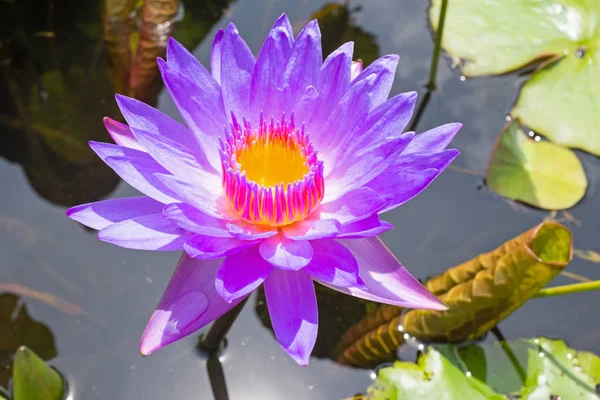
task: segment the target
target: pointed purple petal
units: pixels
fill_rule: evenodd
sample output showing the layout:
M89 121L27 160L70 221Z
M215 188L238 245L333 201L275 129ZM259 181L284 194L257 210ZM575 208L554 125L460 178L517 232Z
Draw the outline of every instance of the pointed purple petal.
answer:
M242 220L235 221L230 221L225 224L231 235L239 239L246 240L266 239L275 235L278 233L277 229L266 226L262 226L249 223Z
M232 237L225 225L224 221L208 215L188 204L184 203L173 203L164 207L163 212L163 216L174 223L181 228L189 232L206 236L229 238Z
M459 151L454 149L448 149L439 153L427 154L410 154L406 155L402 154L391 167L367 184L367 186L384 196L389 196L391 200L387 206L379 212L385 212L405 203L416 196L422 191L459 155Z
M352 223L350 223L342 226L340 232L337 237L340 238L348 238L346 239L369 237L377 236L386 231L394 228L393 225L388 222L379 220L379 214L374 214L366 218Z
M106 116L103 120L104 125L114 142L118 145L125 147L131 148L142 151L146 151L141 144L140 144L131 131L128 125L122 123L107 117Z
M286 270L298 270L309 264L313 254L312 245L306 240L294 240L284 237L282 233L262 241L259 247L260 253L264 259L278 268Z
M221 194L222 190L221 186L212 181L206 182L190 180L185 177L176 177L172 175L162 174L156 174L155 177L166 187L180 199L206 214L216 218L226 218L230 216L227 212L227 208L221 204L225 201Z
M308 362L317 337L318 325L318 311L315 290L310 274L303 271L284 271L274 268L264 283L266 300L275 336L282 347L299 365L306 366Z
M309 218L284 227L282 229L283 234L288 238L295 240L313 240L334 237L340 232L340 224L338 221L330 219L311 219Z
M462 128L462 124L458 123L452 123L443 125L417 135L402 154L404 155L412 153L427 153L440 152L446 149L458 131Z
M173 174L185 176L196 176L200 174L207 177L214 176L216 180L220 180L216 171L207 160L204 150L199 146L191 132L179 123L155 109L135 99L117 95L117 102L122 112L135 136L153 158Z
M163 217L161 212L156 214L151 214L126 220L113 224L99 231L98 236L99 239L121 247L140 250L169 251L182 250L185 241L190 235Z
M313 258L309 264L304 270L310 273L313 278L320 280L339 287L364 287L363 281L359 275L359 270L357 262L351 252L341 244L331 239L329 240L319 240L311 242L314 252Z
M210 59L211 73L216 82L220 84L221 80L221 60L222 46L222 42L225 32L223 29L219 29L215 35L212 46L211 51Z
M358 263L360 275L367 289L357 288L345 288L336 286L323 281L319 282L335 290L369 300L403 307L439 310L446 310L447 306L433 295L416 279L407 271L387 248L378 237L371 238L338 240L351 251Z
M300 123L306 123L306 129L310 132L313 139L320 134L328 134L321 129L331 113L350 86L350 67L354 44L350 42L343 45L329 55L324 62L319 74L317 89L312 88L317 95L315 96L311 93L305 93L298 106L294 109L296 117L296 121Z
M191 257L204 260L224 257L241 251L256 244L256 241L246 241L235 238L218 237L199 235L194 235L185 242L183 248Z
M180 114L193 134L188 136L192 140L196 140L213 169L220 170L220 160L218 154L218 138L223 132L223 126L228 123L220 88L204 68L196 68L198 76L187 74L178 73L171 63L166 63L159 58L158 65L164 82Z
M289 86L289 95L286 99L286 110L290 109L304 94L307 86L317 86L320 70L323 62L322 58L321 35L317 20L311 20L298 35L293 44L290 56L286 66L283 78L283 86Z
M239 298L244 297L260 286L265 280L273 268L273 266L264 260L259 253L257 247L254 247L233 255L226 257L218 271L216 277L215 285L216 289L226 302L230 302Z
M279 88L282 86L283 72L291 51L293 40L293 34L291 25L286 15L284 13L274 24L265 41L258 56L251 83L251 94L250 99L252 114L259 115L262 110L268 118L269 117L281 111L282 93Z
M68 217L84 225L97 230L100 230L112 224L149 214L153 214L160 213L164 206L163 204L149 197L131 197L129 198L121 198L102 201L75 206L69 209L66 214Z
M381 57L373 62L365 69L353 80L352 85L356 85L362 80L373 75L377 76L375 88L370 94L375 105L379 105L387 100L393 84L396 70L399 59L398 55L392 54Z
M390 199L372 189L366 187L362 187L348 192L334 201L321 204L318 209L320 219L332 219L337 221L342 224L346 224L363 219L379 211L389 203Z
M225 302L217 292L215 288L215 276L222 260L215 260L205 261L192 259L187 254L183 253L165 292L150 319L141 339L140 348L142 354L147 355L167 345L195 332L224 314L239 303L242 299L229 303Z
M154 174L168 174L168 171L158 163L147 153L133 149L111 144L91 141L90 146L103 161L109 166L124 180L133 187L143 193L162 203L170 203L178 201L177 196L174 192L163 184Z
M221 81L223 98L227 110L234 113L240 121L243 116L250 117L249 113L250 87L252 75L256 61L248 46L240 36L234 24L229 23L226 29L222 40L221 51Z
M328 160L337 166L334 170L338 174L343 174L353 163L360 162L361 158L369 157L383 148L391 141L401 136L410 120L416 103L417 92L409 92L400 94L385 102L372 111L364 120L347 134L347 146L338 146L326 155ZM411 136L403 135L407 139L413 140ZM403 151L407 151L409 143L406 143L407 147Z

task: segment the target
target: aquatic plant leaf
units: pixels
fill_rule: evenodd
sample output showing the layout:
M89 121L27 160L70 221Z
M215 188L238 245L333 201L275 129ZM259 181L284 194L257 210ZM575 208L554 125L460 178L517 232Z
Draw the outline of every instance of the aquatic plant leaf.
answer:
M404 341L404 335L414 336L422 341L455 343L480 337L521 306L552 280L572 260L572 236L568 228L555 222L549 221L540 224L490 252L482 254L426 281L425 286L449 306L447 311L409 310L391 306L382 306L375 312L367 316L346 332L336 348L336 358L339 363L364 367L371 367L393 356L398 345Z
M26 346L32 349L41 357L45 360L49 360L56 357L57 353L52 332L45 324L35 321L30 317L25 304L21 304L18 297L11 294L2 294L0 297L0 386L7 388L11 374L14 354L20 346Z
M596 155L600 157L600 115L597 111L600 100L600 49L597 44L579 46L580 48L545 68L536 71L530 80L523 86L518 100L511 113L513 117L522 119L526 125L556 143L567 147L581 149Z
M368 389L367 396L368 400L393 399L429 400L442 399L446 400L481 399L491 400L513 398L524 400L546 400L550 399L575 400L590 400L599 398L595 388L600 382L600 358L591 353L581 352L568 348L563 341L539 338L507 342L459 347L452 345L438 345L430 347L426 353L420 356L417 363L397 362L391 367L380 369L376 382Z
M600 3L594 0L543 0L533 1L511 0L454 0L449 3L446 18L442 46L452 56L454 63L463 63L462 72L467 76L474 76L505 73L522 67L536 60L567 54L574 54L581 43L593 40L600 32ZM433 0L428 14L433 27L436 31L442 0Z
M13 382L14 400L62 400L64 395L64 384L63 379L57 371L45 364L43 360L36 355L33 351L23 346L18 349L14 359L13 374Z
M600 156L600 119L595 107L600 101L600 52L598 46L600 39L600 2L593 0L541 0L533 1L511 0L453 0L448 7L442 45L456 64L462 64L462 73L467 76L505 73L539 61L545 61L523 87L518 101L511 115L522 119L523 123L556 143L569 147L581 149ZM432 25L436 29L442 0L433 0L429 13Z
M537 141L530 138L522 131L518 120L514 120L505 127L498 140L488 168L486 180L488 186L494 191L503 196L545 209L556 210L569 208L581 200L585 194L587 186L587 179L581 163L574 153L567 149L546 141ZM598 137L600 145L600 135Z
M496 391L512 395L523 400L544 400L559 397L563 400L590 400L599 398L596 387L600 382L600 357L588 352L579 352L570 348L561 340L553 340L540 338L490 344L474 345L458 349L465 368L475 377L485 382ZM512 357L503 349L509 345Z
M417 363L405 362L397 362L391 367L387 367L379 370L377 380L367 391L367 400L401 400L405 399L418 400L507 400L504 396L497 393L484 383L473 377L468 377L460 367L453 363L439 351L433 348L429 348L426 354L420 356ZM449 345L447 351L453 351L453 347Z

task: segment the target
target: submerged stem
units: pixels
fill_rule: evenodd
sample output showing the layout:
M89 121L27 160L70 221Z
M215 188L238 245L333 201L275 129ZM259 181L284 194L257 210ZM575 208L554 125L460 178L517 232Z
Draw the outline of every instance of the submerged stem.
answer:
M591 282L579 283L559 286L548 288L541 289L534 297L540 298L541 297L548 297L576 293L596 290L600 290L600 281L593 281Z
M247 296L244 300L213 322L208 332L203 336L199 345L200 349L210 354L214 354L218 351L227 333L240 313L249 298Z
M436 78L438 66L440 55L444 28L447 9L448 4L448 0L442 0L442 3L438 23L437 33L436 34L435 45L431 62L429 80L427 84L427 89L431 91L436 90Z
M510 346L510 344L503 335L497 326L496 326L490 331L495 335L498 340L500 345L505 352L520 379L522 384L524 385L526 380L526 374L524 369Z

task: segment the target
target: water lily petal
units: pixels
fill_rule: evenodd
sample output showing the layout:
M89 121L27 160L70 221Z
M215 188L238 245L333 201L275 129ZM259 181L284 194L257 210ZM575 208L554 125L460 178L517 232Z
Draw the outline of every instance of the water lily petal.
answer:
M107 117L106 116L103 120L104 125L114 142L118 145L125 147L131 148L142 151L146 151L142 145L138 141L133 134L131 130L128 125L122 123Z
M264 259L278 268L286 270L298 270L309 264L313 254L312 245L307 240L294 240L286 238L282 233L267 239L261 242L259 249L260 253Z
M240 119L244 116L249 117L249 110L250 88L252 76L256 61L248 46L238 33L237 29L233 23L229 23L224 33L221 46L221 67L220 72L223 98L227 110L234 113Z
M351 252L343 245L332 239L328 240L319 240L311 242L314 252L311 262L306 266L304 270L310 273L313 278L320 280L339 287L365 287L359 273L358 264Z
M321 33L318 25L317 20L311 20L298 35L293 44L289 58L285 67L283 78L283 86L289 86L289 91L286 100L286 107L281 111L290 111L298 100L304 95L305 89L309 86L316 86L318 81L319 74L322 64Z
M394 228L393 225L388 222L379 220L379 214L372 214L372 215L361 220L346 224L341 227L340 232L337 236L339 238L348 238L346 239L355 238L370 237L377 236L386 231Z
M323 199L324 203L332 202L349 192L363 186L384 172L391 166L395 164L400 155L413 138L414 133L409 132L382 145L368 155L358 158L355 162L348 166L334 171L326 179L327 185L327 190ZM345 170L341 174L339 170Z
M318 280L322 284L338 291L369 300L403 307L439 310L444 310L448 307L433 295L416 279L407 271L387 248L378 237L358 239L344 239L339 241L352 252L359 265L359 273L367 289L359 288L346 288L337 286L324 281Z
M347 146L338 146L328 155L328 159L336 166L328 176L332 178L343 176L350 166L364 158L369 158L372 154L376 154L390 142L400 137L404 137L406 147L402 153L406 152L413 139L412 134L401 135L411 118L416 103L417 95L416 91L400 94L378 106L356 127L347 134Z
M163 217L162 213L156 213L128 219L108 226L99 231L98 236L99 239L121 247L140 250L169 251L182 250L185 242L190 235L176 225Z
M294 39L291 25L289 20L284 13L275 23L267 36L258 56L252 77L251 86L251 94L250 99L252 114L257 115L264 111L266 119L271 117L272 113L277 112L281 109L282 97L282 92L279 88L282 86L283 74L284 69L289 57Z
M124 180L134 188L162 203L170 203L178 201L177 195L157 178L155 174L169 174L169 172L152 158L149 154L138 150L111 144L91 141L90 146L103 161L109 166Z
M115 96L121 111L135 136L153 158L173 174L183 176L195 176L199 174L207 176L213 175L218 180L216 172L208 161L204 152L189 130L171 118L152 107L135 99L119 95Z
M458 123L450 123L437 127L425 132L416 135L404 152L403 155L414 153L429 153L440 152L446 149L458 131L462 128L462 124Z
M296 121L300 123L305 123L307 129L313 137L325 133L321 129L324 124L333 110L350 86L350 65L352 58L354 43L349 42L341 46L327 57L322 66L319 75L317 88L310 86L308 87L313 88L310 92L306 92L295 109Z
M98 231L112 224L149 214L155 214L160 212L165 205L149 197L131 197L129 198L120 198L101 201L75 206L66 211L66 215L70 218Z
M390 198L366 187L362 187L350 191L332 202L322 203L318 209L320 219L332 219L337 221L342 224L346 224L363 219L379 211L390 202Z
M395 54L390 54L379 58L373 62L366 68L352 81L352 85L356 85L362 80L370 76L374 75L377 77L376 82L371 93L373 104L378 105L387 100L393 84L396 70L399 60L399 56Z
M191 205L204 213L216 218L227 218L230 214L226 212L226 208L220 206L221 196L221 189L220 185L216 185L211 181L207 182L191 181L189 179L176 177L172 175L164 174L155 174L156 178L182 201Z
M191 257L201 259L211 259L224 257L241 251L256 244L256 241L246 241L235 238L218 237L201 235L197 234L188 239L183 246L183 248Z
M263 239L268 238L277 234L278 232L276 228L272 228L267 226L262 226L249 223L242 220L238 220L236 221L231 221L225 224L227 228L232 236L244 240L250 240Z
M165 218L171 221L181 228L189 232L206 236L221 237L228 238L232 237L223 220L211 216L186 203L173 203L163 207L165 208L162 211Z
M334 219L312 219L310 217L306 219L289 225L282 228L282 232L285 237L295 240L312 240L335 237L340 231L341 224Z
M216 82L220 84L221 80L221 60L222 46L222 42L225 32L223 29L219 29L215 35L212 46L211 50L210 61L211 73Z
M239 298L244 297L260 286L265 280L273 268L273 266L264 260L255 247L249 249L230 256L226 257L218 271L216 276L215 285L216 289L226 302L230 302Z
M315 290L310 274L304 271L285 271L275 268L270 273L264 284L267 305L275 335L282 348L300 365L306 366L308 362L316 341L318 326L318 311Z
M387 206L379 212L385 212L405 203L416 196L422 191L459 155L459 151L454 149L448 149L439 153L427 154L410 154L406 155L402 154L391 167L367 184L367 186L384 196L390 196L391 200Z
M183 338L195 332L224 314L240 302L242 297L230 303L224 301L215 288L215 280L216 272L222 263L222 259L205 261L194 259L183 253L165 292L150 319L141 339L140 350L143 355L147 355L167 345Z

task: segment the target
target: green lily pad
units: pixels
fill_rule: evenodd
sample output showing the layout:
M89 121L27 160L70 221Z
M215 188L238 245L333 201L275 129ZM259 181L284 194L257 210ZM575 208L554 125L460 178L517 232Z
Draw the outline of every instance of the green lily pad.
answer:
M13 374L14 400L62 400L64 396L64 384L63 379L57 371L45 364L43 360L26 347L20 347L16 353L13 368L14 372Z
M523 87L519 98L511 113L512 117L520 118L531 128L547 137L555 143L570 147L584 150L600 156L600 116L598 109L600 102L600 49L596 44L592 47L584 47L556 62L536 72L533 76Z
M451 358L459 359L455 357L448 357L431 347L427 353L421 356L416 364L408 362L396 362L393 367L389 367L379 370L377 381L367 390L367 400L401 400L405 399L416 400L506 400L505 397L495 392L483 382L465 373L458 365L451 362ZM452 353L454 346L439 346L448 353Z
M556 210L565 209L573 206L583 198L587 187L587 179L581 163L573 152L550 142L534 140L530 138L522 131L519 122L515 120L507 125L499 138L487 172L487 184L494 191L506 197L526 203L543 209Z
M511 398L517 398L521 400L545 400L559 398L563 400L596 400L600 397L596 388L600 381L600 358L589 352L578 352L567 347L563 341L540 338L535 339L480 345L472 345L460 348L450 345L442 345L429 348L426 354L421 355L417 363L397 362L391 367L380 369L376 382L368 389L367 398L371 400L440 400L497 400Z
M502 74L541 60L551 60L535 72L530 80L523 86L520 97L511 115L554 142L569 147L581 149L600 156L600 117L597 112L600 96L600 2L593 0L538 0L534 1L512 0L452 0L448 7L442 44L457 64L462 64L462 73L467 76L477 76L489 74ZM430 15L432 25L436 29L442 0L433 0Z
M442 46L451 56L455 62L463 64L462 72L467 76L475 76L504 73L517 69L537 60L558 55L574 54L580 45L594 40L600 32L600 3L595 0L537 0L533 1L513 0L451 0L448 6ZM429 13L432 25L436 31L442 0L433 0Z

